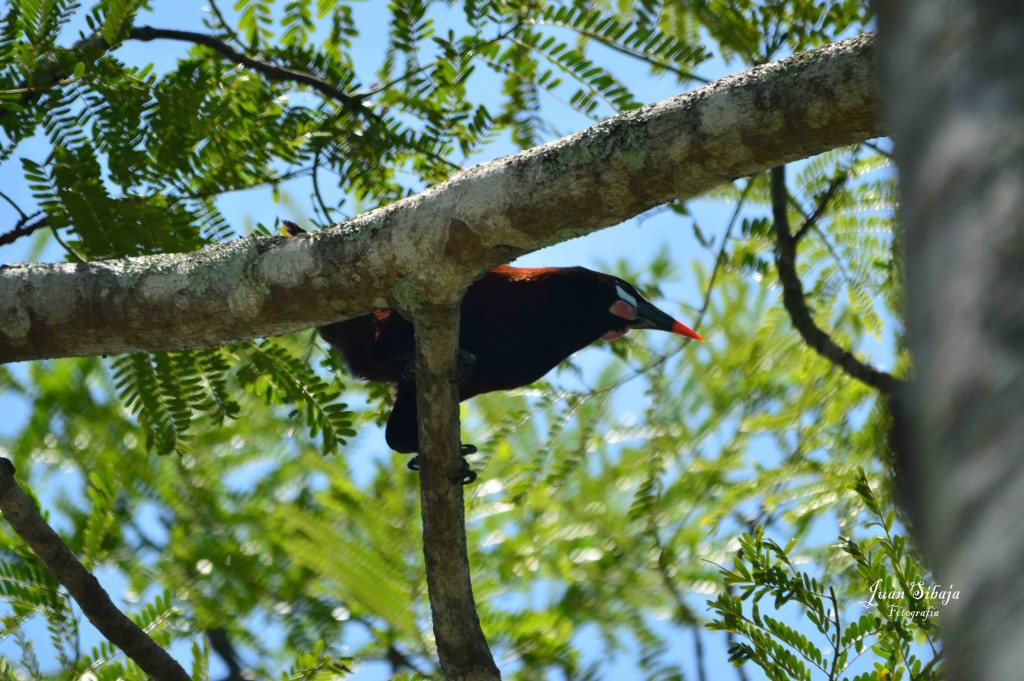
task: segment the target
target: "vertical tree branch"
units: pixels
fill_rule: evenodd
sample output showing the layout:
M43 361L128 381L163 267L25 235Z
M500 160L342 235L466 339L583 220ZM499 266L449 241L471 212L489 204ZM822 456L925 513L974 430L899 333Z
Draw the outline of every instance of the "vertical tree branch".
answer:
M421 307L412 315L415 328L417 400L419 423L421 497L424 552L434 632L442 669L450 681L501 679L481 628L473 597L466 542L458 397L456 370L459 333L459 309L457 305L441 307Z
M171 656L116 607L98 581L83 565L39 514L34 504L19 486L14 477L14 468L9 460L0 458L0 511L11 526L47 568L68 591L78 604L91 623L111 642L117 646L145 672L158 681L190 681L190 677Z

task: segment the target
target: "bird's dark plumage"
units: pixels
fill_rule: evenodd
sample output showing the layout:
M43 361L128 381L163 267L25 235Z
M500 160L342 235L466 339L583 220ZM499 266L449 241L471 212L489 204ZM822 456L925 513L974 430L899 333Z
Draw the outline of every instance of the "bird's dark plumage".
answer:
M632 328L660 329L700 340L700 336L652 305L633 286L618 278L579 267L563 268L521 268L502 266L489 271L468 289L461 307L460 347L473 358L458 392L460 401L488 392L521 387L540 378L568 356L599 339L616 339ZM413 325L393 310L382 309L368 315L319 328L322 337L337 348L355 377L396 384L395 404L386 429L387 443L396 451L410 453L418 450L415 381L409 370L414 356Z

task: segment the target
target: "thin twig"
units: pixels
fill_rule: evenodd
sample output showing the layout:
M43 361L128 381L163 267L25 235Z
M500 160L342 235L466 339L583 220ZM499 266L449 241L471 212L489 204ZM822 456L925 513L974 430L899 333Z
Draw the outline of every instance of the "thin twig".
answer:
M738 643L735 633L731 630L726 629L725 633L727 641L727 650L731 649L737 645ZM736 666L735 669L740 681L749 681L742 663ZM731 597L734 596L734 588L730 585L726 585L726 591Z
M894 158L892 152L884 149L875 143L867 141L861 143L870 149L883 156L891 160Z
M368 91L357 93L357 96L365 99L386 90L391 89L397 85L414 76L436 66L441 61L440 57L416 68L408 70L403 74L383 84L373 87ZM521 28L524 22L523 18L519 18L514 24L504 31L499 33L492 38L483 43L483 45L489 45L497 43L503 40L507 37ZM479 52L479 48L475 48L470 53L470 57Z
M215 0L209 0L209 5L219 22L221 26L232 40L239 46L244 47L245 44L234 30L228 23L219 8Z
M30 235L37 230L48 225L48 216L44 215L34 222L28 225L30 220L42 214L42 210L37 212L27 216L23 214L23 216L10 231L0 235L0 246L8 245L15 242L19 238Z
M825 211L828 205L848 179L848 173L842 172L832 179L829 186L821 196L814 210L805 220L803 224L793 237L795 242L799 243L808 232L815 227Z
M746 198L755 180L750 178L741 193L729 222L717 255L702 305L693 324L694 330L698 329L709 306L711 296L713 292L717 275L724 260L725 250L730 239L734 227L737 222Z
M332 224L330 213L331 209L326 204L319 188L318 175L320 156L322 149L318 148L315 153L312 169L312 183L315 197L324 216L326 224Z
M370 113L363 104L363 97L345 93L325 81L310 74L269 63L242 53L216 37L201 33L143 26L134 28L129 32L129 38L144 41L160 39L176 40L198 44L208 47L232 62L260 73L270 80L278 82L294 82L306 85L341 104L352 111L366 114Z
M854 282L845 263L835 247L831 242L825 232L818 223L820 216L815 217L814 222L809 224L813 214L807 213L802 204L787 189L787 197L788 205L799 213L804 222L799 232L805 233L813 230L818 236L839 270L844 283L850 288L854 288ZM801 238L806 234L801 234ZM827 202L823 205L827 206Z
M222 681L245 681L244 669L240 663L240 659L228 632L224 629L219 627L205 631L211 648L228 668L229 674Z
M392 674L397 674L403 667L425 678L430 678L432 675L415 664L410 657L395 646L393 641L388 641L383 644L385 649L382 659L392 664ZM382 638L382 633L368 618L354 614L349 620L364 626L372 637L376 639ZM365 660L370 658L361 658Z
M890 374L875 368L861 361L833 341L831 337L817 326L807 306L803 286L796 269L796 240L790 231L787 207L787 193L785 181L785 165L771 169L772 189L772 205L776 236L775 259L783 289L783 303L794 326L808 345L818 353L852 377L886 394L890 394L903 382Z
M851 289L855 287L854 279L851 275L847 266L840 254L836 246L831 241L826 233L820 226L814 226L813 230L817 235L837 267L844 283Z
M707 681L703 643L700 634L701 625L698 618L690 606L686 603L683 595L676 584L669 569L669 560L663 543L657 532L657 528L652 525L648 527L658 553L657 560L658 572L663 584L675 602L679 619L689 624L693 629L697 671L699 681Z
M430 678L430 674L419 667L413 662L409 656L400 650L392 643L388 643L385 654L385 659L392 665L392 673L397 675L400 670L404 668L413 672L418 676L425 678Z
M702 637L702 628L699 624L695 624L692 628L694 639L694 652L696 660L695 662L699 681L707 681L704 647Z
M0 191L0 198L4 199L8 203L17 211L21 220L24 221L30 219L28 215L20 208L20 206L4 193Z
M842 634L838 602L834 588L830 586L829 591L832 604L833 614L833 620L835 628L835 638L834 655L831 670L830 679L834 679L838 677L839 671L839 662L840 652L842 648Z
M248 190L263 186L282 183L303 176L312 172L313 168L311 166L287 172L278 176L268 177L245 186L232 186L208 189L191 193L183 191L184 186L171 188L173 197L200 200L235 192ZM185 184L189 180L184 180L181 184Z
M352 94L343 92L327 82L308 73L270 63L244 54L219 38L203 33L143 26L132 28L127 35L128 39L147 41L162 39L182 41L205 46L213 50L233 63L252 69L274 82L292 82L305 85L338 102L347 110L361 115L373 125L387 131L388 126L382 117L364 104L367 94ZM86 41L80 41L71 51L82 54L112 49L101 36L94 36ZM460 166L417 144L411 144L411 148L425 155L438 163L456 171L461 170ZM67 76L54 65L55 72L46 78L34 79L49 87Z
M87 259L80 254L67 243L63 239L55 227L51 231L55 239L72 259L80 263L86 263Z
M92 624L110 641L117 646L144 671L158 681L192 681L184 669L161 647L116 607L96 578L82 564L41 516L32 501L19 486L14 476L14 468L9 460L0 457L0 510L5 519L58 581L66 588Z

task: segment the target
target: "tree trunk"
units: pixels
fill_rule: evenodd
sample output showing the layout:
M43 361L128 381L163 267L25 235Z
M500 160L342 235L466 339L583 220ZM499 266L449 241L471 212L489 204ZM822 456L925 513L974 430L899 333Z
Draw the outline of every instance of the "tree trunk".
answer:
M961 593L940 611L953 678L1007 680L1024 675L1024 469L1024 37L1024 4L1018 0L902 0L878 3L888 109L896 142L896 160L901 172L902 220L905 227L907 332L914 363L914 378L906 396L906 481L918 535L940 583Z

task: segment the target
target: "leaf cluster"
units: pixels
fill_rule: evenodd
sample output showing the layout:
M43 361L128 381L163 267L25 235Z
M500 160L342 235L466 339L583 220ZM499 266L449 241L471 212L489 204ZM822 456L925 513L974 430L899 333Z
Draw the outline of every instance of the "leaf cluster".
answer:
M766 536L763 525L739 538L739 548L730 568L721 568L726 589L716 600L707 602L716 615L707 627L728 632L739 638L729 650L730 660L737 665L750 661L759 666L769 679L853 678L857 680L880 679L944 679L942 652L936 648L939 602L914 585L924 584L929 575L918 557L895 530L895 510L885 510L874 493L863 470L859 470L851 486L870 515L866 527L882 529L884 535L865 538L859 542L843 535L836 547L857 570L857 579L850 585L869 598L859 602L860 617L854 608L842 608L834 586L826 588L822 581L796 565L792 552L797 542L791 540L785 548ZM778 612L788 604L797 606L813 627L811 637L777 617L766 614L761 603L765 596L772 597L771 609ZM869 651L876 657L872 667L852 677L857 661ZM815 639L824 639L826 646L820 646ZM904 589L892 590L893 582Z

